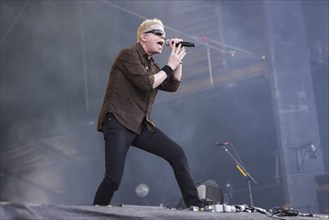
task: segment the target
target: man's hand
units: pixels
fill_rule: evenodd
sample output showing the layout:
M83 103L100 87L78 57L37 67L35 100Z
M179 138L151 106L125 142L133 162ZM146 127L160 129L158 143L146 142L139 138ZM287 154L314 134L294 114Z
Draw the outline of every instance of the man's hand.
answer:
M168 63L167 65L171 67L174 71L177 68L182 61L186 54L186 49L180 45L179 43L177 47L176 44L183 41L184 40L180 39L175 38L170 40L170 45L171 51L170 55L168 59Z

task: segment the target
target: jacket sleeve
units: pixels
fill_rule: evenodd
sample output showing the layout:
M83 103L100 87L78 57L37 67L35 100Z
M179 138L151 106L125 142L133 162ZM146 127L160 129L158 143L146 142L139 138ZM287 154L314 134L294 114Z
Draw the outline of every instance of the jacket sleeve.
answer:
M165 91L170 92L174 92L178 90L180 83L181 82L177 80L173 75L172 73L167 79L160 84L159 89ZM160 72L160 67L159 70Z

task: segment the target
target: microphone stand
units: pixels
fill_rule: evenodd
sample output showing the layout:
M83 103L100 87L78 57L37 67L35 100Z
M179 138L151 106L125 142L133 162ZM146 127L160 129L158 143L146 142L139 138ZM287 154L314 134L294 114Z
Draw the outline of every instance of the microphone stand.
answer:
M243 176L247 178L248 184L249 193L250 203L251 207L253 207L253 200L251 186L251 180L254 184L258 184L257 183L255 180L249 173L244 166L242 166L240 162L236 159L228 149L226 146L228 145L232 145L227 142L226 141L223 145L223 147L225 150L234 161L236 163L236 167L240 172Z

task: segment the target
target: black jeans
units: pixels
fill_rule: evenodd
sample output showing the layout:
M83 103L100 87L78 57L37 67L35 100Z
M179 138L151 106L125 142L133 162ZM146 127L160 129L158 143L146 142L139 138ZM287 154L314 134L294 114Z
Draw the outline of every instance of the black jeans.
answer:
M105 175L96 193L93 205L109 205L113 196L114 192L118 190L123 174L125 161L127 153L131 145L139 148L163 158L168 161L172 168L183 197L185 203L187 207L192 206L201 206L202 204L198 196L197 190L190 173L187 159L183 150L180 146L173 141L160 130L156 128L153 134L146 128L146 124L143 123L141 134L137 135L120 124L116 119L112 113L107 113L103 126L103 131L105 143Z

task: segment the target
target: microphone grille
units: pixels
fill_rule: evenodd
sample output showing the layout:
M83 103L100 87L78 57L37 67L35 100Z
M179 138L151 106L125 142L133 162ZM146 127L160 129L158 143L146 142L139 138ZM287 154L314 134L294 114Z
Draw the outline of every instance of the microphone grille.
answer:
M166 39L165 41L165 45L168 46L170 45L170 39Z

